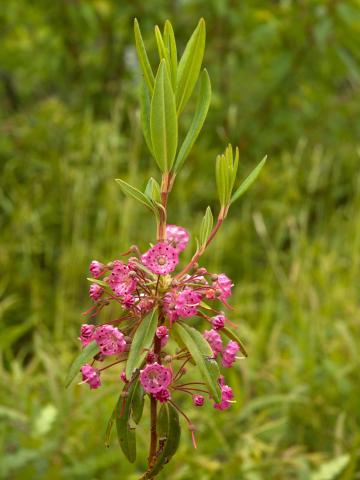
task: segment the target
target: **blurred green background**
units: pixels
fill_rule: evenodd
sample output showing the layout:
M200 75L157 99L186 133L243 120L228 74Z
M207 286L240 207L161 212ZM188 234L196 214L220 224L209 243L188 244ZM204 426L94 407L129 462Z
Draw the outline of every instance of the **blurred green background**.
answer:
M360 4L354 0L250 1L222 0L124 1L100 0L12 0L0 8L0 130L0 235L0 350L0 432L1 450L0 477L4 479L137 479L144 468L148 438L147 417L139 433L139 459L135 465L127 464L114 437L110 449L103 447L106 422L116 400L119 387L116 373L97 392L75 386L64 390L64 375L79 346L77 339L82 313L88 306L86 275L90 259L111 260L135 241L143 249L154 237L154 225L142 208L123 197L113 178L121 177L143 188L149 175L159 176L149 156L139 128L137 95L139 74L133 43L133 17L139 18L146 44L155 56L153 25L171 19L181 50L202 15L208 24L205 64L212 80L213 100L204 130L180 176L170 200L170 222L186 226L195 234L208 203L217 211L213 161L229 141L239 146L243 177L268 153L269 160L256 185L234 206L223 229L204 260L211 271L225 271L236 283L233 316L250 355L226 378L235 390L237 404L228 412L188 409L197 428L198 449L195 453L185 427L178 454L159 479L330 480L360 479L360 384L359 380L360 274L360 176L359 172L360 90ZM191 108L183 115L184 129L191 119Z

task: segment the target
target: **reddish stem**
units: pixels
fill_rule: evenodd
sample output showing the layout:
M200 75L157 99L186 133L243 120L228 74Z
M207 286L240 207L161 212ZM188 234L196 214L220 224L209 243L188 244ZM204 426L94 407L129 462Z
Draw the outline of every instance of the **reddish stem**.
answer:
M220 213L217 222L215 226L209 236L204 247L200 249L196 252L187 266L179 273L173 278L178 279L179 279L189 272L204 252L213 239L220 228L222 224L225 217Z

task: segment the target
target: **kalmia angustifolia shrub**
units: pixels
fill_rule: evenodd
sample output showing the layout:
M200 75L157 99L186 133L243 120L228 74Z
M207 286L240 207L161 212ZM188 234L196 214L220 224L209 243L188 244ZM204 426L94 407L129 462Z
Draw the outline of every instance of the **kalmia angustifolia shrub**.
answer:
M155 35L160 61L155 75L148 59L138 24L135 19L135 43L143 76L141 98L141 115L142 129L147 145L161 172L161 184L151 177L143 192L121 180L116 180L125 194L140 202L154 214L157 227L157 240L143 253L135 245L119 258L105 264L95 260L90 263L91 283L89 293L94 305L86 312L90 320L81 326L80 337L83 349L71 367L67 381L68 385L80 370L83 383L94 389L101 387L104 371L109 368L118 369L120 396L108 425L106 437L108 442L111 428L115 423L121 448L129 461L134 462L136 457L135 427L141 420L145 397L150 401L150 445L147 470L142 479L152 479L171 458L178 447L180 436L179 413L188 425L195 448L195 429L188 414L179 407L179 396L190 395L194 409L210 402L216 410L226 410L232 405L234 395L220 371L233 367L239 354L246 355L237 334L227 326L231 323L222 309L227 308L233 285L225 273L214 273L199 265L201 257L214 238L227 215L230 205L241 196L256 178L264 164L265 158L233 193L237 172L239 153L230 146L215 160L216 180L220 206L215 226L210 206L206 210L196 242L196 249L189 264L179 267L183 249L189 248L189 233L184 227L167 224L167 201L177 175L188 155L203 125L210 104L211 88L207 70L201 70L205 44L205 22L201 18L178 63L176 43L171 23L166 21L163 33L156 26ZM197 98L193 120L179 148L178 135L178 121L197 84ZM111 303L117 305L120 314L103 324L100 319L102 311ZM192 370L190 381L186 376Z

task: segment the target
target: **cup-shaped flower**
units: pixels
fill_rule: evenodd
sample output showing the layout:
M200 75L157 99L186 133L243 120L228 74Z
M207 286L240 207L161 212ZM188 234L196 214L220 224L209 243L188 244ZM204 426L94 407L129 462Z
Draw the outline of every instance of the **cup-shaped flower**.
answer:
M222 352L223 348L222 340L219 334L216 330L212 329L210 330L206 330L203 335L204 337L210 345L213 351L214 355L216 358L218 354Z
M184 318L195 316L197 313L198 307L200 303L202 296L201 294L195 291L188 287L183 290L183 291L179 293L176 299L176 310L179 316L186 317Z
M230 341L226 347L223 352L222 363L223 367L228 368L230 368L235 361L237 352L241 349L237 342L233 341Z
M82 378L83 382L88 383L90 387L90 389L94 389L98 388L101 384L100 376L99 371L88 364L86 364L81 367Z
M188 231L184 228L180 226L174 225L167 225L166 230L167 242L176 249L178 253L182 252L186 247L189 241L189 235Z
M176 267L179 261L178 254L177 250L173 247L167 243L163 242L159 242L142 255L141 259L143 264L148 267L150 271L156 274L163 275L167 274L173 271Z
M229 277L228 278L226 274L222 273L217 276L217 281L216 279L212 286L216 289L220 290L219 300L224 301L231 296L231 291L233 284Z
M163 366L155 362L156 363L149 364L142 370L140 372L140 381L143 387L146 392L154 394L159 392L169 386L172 380L172 373L170 369Z
M232 400L234 396L231 387L230 387L224 383L224 377L220 376L219 380L219 384L221 389L221 401L218 403L214 403L214 408L220 410L224 410L228 409L231 405L231 400Z
M117 355L125 351L126 346L126 342L123 333L116 328L111 325L105 324L97 329L95 333L94 337L100 348L101 353L104 355Z
M94 278L99 278L104 272L104 264L95 260L94 260L90 263L89 270Z
M103 288L99 285L94 283L90 285L89 292L89 296L95 301L99 300L103 292Z
M218 330L222 329L224 327L225 323L225 316L221 314L212 317L212 325L213 329Z
M113 268L111 273L109 277L109 284L111 288L117 296L127 296L134 292L137 286L137 282L134 274L132 270L125 264L119 260L115 260L113 263Z
M79 338L83 346L84 347L85 347L94 339L94 335L95 325L83 324L81 327L80 333L80 337Z

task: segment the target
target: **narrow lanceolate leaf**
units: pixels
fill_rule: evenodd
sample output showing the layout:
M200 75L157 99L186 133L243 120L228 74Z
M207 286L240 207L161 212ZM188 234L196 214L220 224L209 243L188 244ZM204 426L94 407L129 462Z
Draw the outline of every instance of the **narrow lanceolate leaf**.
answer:
M148 182L144 193L149 199L155 202L160 202L160 187L157 181L152 177L151 176Z
M130 197L135 199L150 209L153 210L153 206L151 202L141 191L124 181L120 179L116 179L116 181L120 186L124 194Z
M129 381L132 375L133 371L140 366L144 359L146 355L146 351L152 344L155 333L157 326L157 319L156 310L154 310L151 315L144 317L136 331L132 341L126 366L126 376Z
M105 446L108 447L110 446L110 438L112 429L116 419L116 410L115 408L108 422L105 434Z
M137 53L140 64L145 80L151 94L153 92L154 84L154 76L152 70L146 51L137 19L134 19L134 27L135 41Z
M229 339L234 341L237 342L240 348L241 353L246 357L248 356L248 355L244 346L238 335L232 330L226 327L221 328L221 332L229 338Z
M166 64L170 78L171 78L171 71L170 58L169 53L164 43L164 41L160 30L158 26L156 26L155 29L155 36L157 44L160 61L164 59L165 59L166 63Z
M153 153L161 171L164 172L170 171L174 161L176 153L178 138L178 129L176 111L175 98L167 70L165 60L162 60L155 80L154 90L151 103L150 116L150 124L151 140L153 148Z
M140 96L140 115L142 131L147 145L153 156L153 150L151 138L150 127L150 103L151 101L148 89L143 81L142 81Z
M124 387L124 392L126 392L126 396L120 395L119 399L115 408L116 425L118 438L121 448L128 460L133 463L136 458L136 437L135 428L130 426L130 416L133 408L134 400L137 394L137 391L141 386L138 378L132 382L129 387Z
M166 19L164 30L164 37L163 35L165 45L169 53L170 62L171 70L171 80L174 90L176 89L177 71L177 51L176 42L173 29L171 23Z
M168 463L177 450L179 445L181 432L178 413L174 407L170 404L166 404L162 406L159 415L159 436L164 443L161 450L157 455L157 458L153 467L144 475L144 479L150 479L155 477L162 469L166 463Z
M65 387L68 387L79 372L81 367L85 364L96 355L99 351L99 347L95 341L93 341L83 349L79 355L75 359L70 367L70 368L65 381Z
M139 424L140 421L143 413L144 406L145 394L144 390L141 385L139 381L137 387L135 390L132 403L132 417L135 423Z
M211 232L213 225L213 216L210 207L207 207L206 212L203 218L200 231L200 245L202 246L206 245L207 240Z
M105 288L109 288L109 284L102 280L97 279L89 277L87 279L89 282L98 284L98 285L103 287Z
M202 128L209 109L211 98L211 87L209 75L205 69L204 69L200 77L200 87L194 116L188 132L182 144L175 163L174 169L175 173L179 171L190 152Z
M218 381L220 374L219 368L217 363L213 358L213 353L209 344L198 331L184 323L180 322L176 322L172 328L181 339L184 344L191 355L201 374L203 379L209 387L212 396L215 402L220 402L221 396Z
M266 161L267 157L266 155L263 159L255 168L249 175L241 184L231 197L231 203L232 203L240 198L248 189L254 182L258 176L264 165Z
M222 155L218 155L216 159L216 181L218 193L219 201L222 207L226 204L226 181L224 177L224 170L223 166L224 160L224 156Z
M198 78L204 54L206 33L205 28L205 23L204 19L201 19L198 25L187 43L185 50L180 60L177 75L176 101L178 114L181 113L192 93Z

